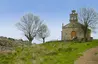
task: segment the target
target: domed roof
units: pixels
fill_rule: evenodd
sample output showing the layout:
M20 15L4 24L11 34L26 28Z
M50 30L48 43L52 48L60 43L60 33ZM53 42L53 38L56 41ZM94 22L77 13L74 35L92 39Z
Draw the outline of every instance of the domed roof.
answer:
M64 28L74 28L72 27L77 28L78 28L82 26L83 26L83 25L77 22L70 22L70 23L64 26Z

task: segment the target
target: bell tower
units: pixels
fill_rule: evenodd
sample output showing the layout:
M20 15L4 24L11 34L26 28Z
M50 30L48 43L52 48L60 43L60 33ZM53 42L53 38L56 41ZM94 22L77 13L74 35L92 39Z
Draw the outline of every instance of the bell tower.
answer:
M78 22L78 15L75 10L72 10L72 13L70 15L70 22Z

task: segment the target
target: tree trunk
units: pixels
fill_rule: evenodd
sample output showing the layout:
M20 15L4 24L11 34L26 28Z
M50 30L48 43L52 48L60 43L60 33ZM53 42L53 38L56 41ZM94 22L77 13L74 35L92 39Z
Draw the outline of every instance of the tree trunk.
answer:
M32 40L29 40L29 44L32 44Z
M29 36L25 34L26 38L28 39L30 44L32 44L32 39L33 41L34 37L33 38L29 32Z
M30 38L28 39L30 44L32 44L32 40L35 38Z
M45 38L43 38L43 43L45 43Z
M87 42L87 28L85 28L84 33L84 42Z
M85 32L84 34L84 41L86 42L87 41L86 34Z

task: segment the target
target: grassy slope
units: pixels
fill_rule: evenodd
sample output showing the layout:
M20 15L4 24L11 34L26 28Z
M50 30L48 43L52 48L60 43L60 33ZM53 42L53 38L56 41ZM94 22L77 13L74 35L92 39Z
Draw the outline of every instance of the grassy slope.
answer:
M76 59L80 56L81 56L83 52L90 48L97 46L98 46L98 40L93 40L95 41L84 43L71 43L57 42L53 42L41 44L33 46L28 46L18 47L16 48L16 52L14 53L4 54L0 54L0 64L73 64Z

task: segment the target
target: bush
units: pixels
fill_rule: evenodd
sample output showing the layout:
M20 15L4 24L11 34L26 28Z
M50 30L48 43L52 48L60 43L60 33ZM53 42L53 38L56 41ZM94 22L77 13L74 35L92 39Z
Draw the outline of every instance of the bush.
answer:
M5 46L12 47L13 45L13 41L7 40L8 39L3 39L1 40L0 38L0 44L1 46Z
M8 40L14 41L16 40L12 38L8 38Z

